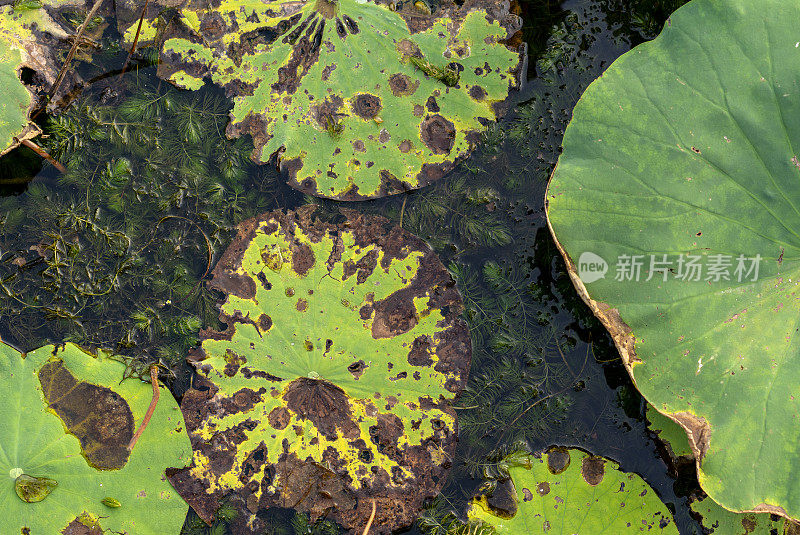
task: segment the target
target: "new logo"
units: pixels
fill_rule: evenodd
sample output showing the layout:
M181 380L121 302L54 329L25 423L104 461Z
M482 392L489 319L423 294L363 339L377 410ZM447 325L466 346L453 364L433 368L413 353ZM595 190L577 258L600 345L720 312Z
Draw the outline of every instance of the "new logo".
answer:
M578 262L578 275L584 284L592 283L604 277L608 270L608 264L603 258L598 255L591 252L585 252L580 255Z

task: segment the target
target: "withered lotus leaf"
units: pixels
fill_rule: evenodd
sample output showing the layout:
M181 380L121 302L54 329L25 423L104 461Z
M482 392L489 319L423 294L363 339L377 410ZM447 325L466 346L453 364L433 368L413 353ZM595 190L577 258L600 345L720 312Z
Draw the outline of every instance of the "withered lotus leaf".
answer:
M180 29L170 34L163 46L159 74L182 88L197 89L207 76L235 98L228 135L252 134L255 144L254 159L265 162L277 153L292 186L314 195L347 200L378 197L422 186L441 177L458 159L467 155L487 123L496 120L497 106L518 83L521 53L507 41L520 27L520 18L510 13L506 0L469 0L460 7L449 1L442 2L434 15L419 12L410 4L395 12L389 4L366 0L227 0L211 4L200 0L188 0L180 10Z
M210 520L224 495L232 495L240 510L238 532L260 532L260 522L254 513L264 506L290 507L331 518L350 528L362 527L376 501L376 528L384 533L411 524L426 498L436 495L444 480L456 442L456 416L449 402L466 382L471 354L469 334L461 315L462 303L451 276L425 242L379 217L361 216L348 211L342 224L322 223L303 208L297 212L272 212L241 223L238 235L215 267L212 285L227 294L220 316L228 325L226 332L204 332L201 353L194 362L203 379L185 395L182 405L195 452L192 466L171 474L173 483L202 517Z

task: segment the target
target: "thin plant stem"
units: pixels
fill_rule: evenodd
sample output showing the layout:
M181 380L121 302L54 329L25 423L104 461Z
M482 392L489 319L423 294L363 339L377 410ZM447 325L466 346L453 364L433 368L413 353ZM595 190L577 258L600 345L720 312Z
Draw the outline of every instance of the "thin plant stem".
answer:
M371 500L372 508L371 513L367 523L361 535L369 535L369 531L371 527L375 517L377 508L375 499Z
M43 149L29 139L24 139L19 142L23 145L29 148L35 152L40 156L45 159L53 165L58 171L62 173L66 173L67 169L58 161Z
M404 196L404 197L401 209L400 216L399 227L402 228L403 224L404 210L405 212L406 203L408 196Z
M150 374L153 391L153 395L149 407L140 425L131 439L127 447L128 450L131 451L147 426L153 414L159 399L158 366L154 365L150 367Z
M119 76L118 80L121 80L126 71L128 65L136 49L140 35L141 30L146 13L149 4L149 0L145 0L145 4L142 10L134 40L128 55L124 63Z
M67 70L74 56L83 34L90 21L102 4L103 0L97 0L87 15L83 23L79 28L76 34L74 42L56 79L49 93L49 98L52 99L58 90L63 80Z

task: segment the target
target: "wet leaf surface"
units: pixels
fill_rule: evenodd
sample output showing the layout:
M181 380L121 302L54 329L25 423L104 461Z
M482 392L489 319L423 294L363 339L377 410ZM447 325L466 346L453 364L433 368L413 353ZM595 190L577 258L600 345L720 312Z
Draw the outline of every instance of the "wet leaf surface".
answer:
M254 158L266 163L276 152L292 186L310 194L346 200L378 197L426 185L451 170L455 161L469 154L485 124L496 119L498 105L517 84L520 55L502 43L519 28L519 18L509 14L506 2L467 1L462 8L444 2L434 18L406 5L406 16L392 10L385 4L352 0L276 1L228 0L209 10L202 2L191 2L180 11L184 28L163 44L160 74L177 85L195 90L207 75L235 98L228 135L250 134L255 142Z
M597 533L619 534L647 532L677 535L678 531L667 508L648 484L635 474L622 472L616 463L575 449L558 448L549 453L530 457L530 467L516 465L508 469L510 479L497 481L493 488L475 498L468 512L470 520L481 520L493 526L498 535L507 534L511 535Z
M5 513L4 531L34 535L48 535L58 533L88 535L102 532L99 528L129 535L144 533L177 533L188 508L164 477L166 467L190 460L191 452L182 417L172 396L162 396L151 421L132 451L122 457L117 454L120 441L130 437L128 431L131 423L140 423L147 409L152 395L151 386L135 379L120 383L125 366L103 354L95 357L70 344L58 349L51 345L22 355L11 347L0 343L0 381L4 394L0 400L0 416L3 432L0 436L0 472L10 479L0 499ZM121 413L124 424L120 430L117 418ZM112 498L120 507L107 506Z
M712 499L731 511L771 512L800 519L800 498L795 485L800 471L800 428L796 424L800 401L796 393L800 354L797 326L800 239L799 235L800 123L793 119L800 109L800 46L794 22L800 15L799 4L776 1L696 0L676 11L660 36L622 56L583 94L564 137L564 149L548 190L548 217L579 293L609 330L638 389L657 410L678 422L685 429L698 466L699 483ZM597 256L609 267L604 278L589 270L591 262L580 259L586 252Z
M203 519L210 520L224 495L233 492L242 512L238 533L259 532L261 520L253 514L266 506L290 507L335 520L353 529L363 524L377 501L376 531L384 534L413 522L425 498L435 496L448 471L456 441L454 412L449 403L466 381L471 353L468 331L459 316L463 306L452 279L427 244L382 218L347 212L345 222L337 225L310 218L308 207L297 212L273 212L242 223L237 237L215 267L213 285L228 295L221 309L227 332L206 332L196 367L207 379L185 395L182 405L195 452L193 466L171 475L171 480Z

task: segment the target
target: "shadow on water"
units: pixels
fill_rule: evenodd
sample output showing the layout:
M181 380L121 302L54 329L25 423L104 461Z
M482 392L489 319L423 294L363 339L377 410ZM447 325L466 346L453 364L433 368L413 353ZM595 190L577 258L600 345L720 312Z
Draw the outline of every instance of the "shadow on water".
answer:
M433 518L448 509L460 512L480 484L488 455L499 447L523 443L533 452L551 445L575 446L618 461L623 469L641 475L670 507L682 534L702 532L689 513L686 496L698 487L691 473L675 479L644 424L645 403L634 388L608 335L576 295L548 232L544 214L544 194L571 111L585 87L631 46L655 36L669 13L684 2L677 0L528 0L519 4L531 56L528 84L514 95L507 116L484 134L482 146L446 178L422 190L352 205L365 212L382 214L430 242L458 281L471 329L474 357L468 390L456 401L460 422L460 441L438 509L426 512ZM258 213L315 202L321 211L337 212L339 203L305 197L286 186L272 165L256 166L249 161L250 139L225 140L224 133L230 102L213 86L192 95L157 81L151 69L132 68L121 86L92 67L85 75L101 79L60 118L43 118L46 136L39 142L70 169L61 176L25 147L3 159L0 168L0 337L24 350L66 340L92 346L112 347L131 356L131 365L143 370L156 359L176 367L172 390L179 397L186 390L191 372L182 362L187 350L196 344L199 327L218 328L215 296L202 283L213 261L226 248L237 222ZM310 527L291 512L274 512L276 533L329 532L331 527ZM204 533L190 513L184 533ZM107 58L106 68L118 68L120 54ZM406 533L423 533L416 526Z

